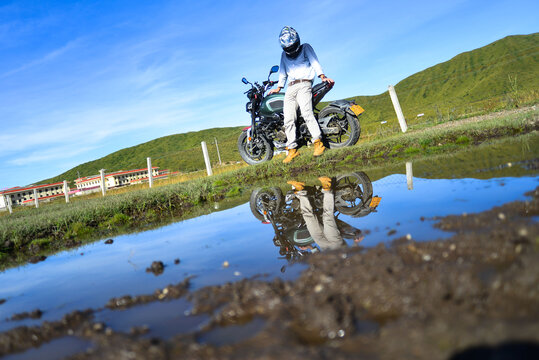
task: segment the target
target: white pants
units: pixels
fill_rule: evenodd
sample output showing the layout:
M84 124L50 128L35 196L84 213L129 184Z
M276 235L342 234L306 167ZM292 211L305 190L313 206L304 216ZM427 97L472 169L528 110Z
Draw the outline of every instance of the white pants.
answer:
M284 126L287 139L287 147L290 149L297 147L296 138L296 131L297 109L299 108L311 135L313 141L321 138L321 131L313 112L312 103L312 93L311 82L300 82L288 87L285 93L283 109L284 117Z
M299 191L297 195L299 199L301 212L306 224L308 230L313 239L319 246L321 250L326 250L340 248L343 244L343 239L338 229L334 215L334 196L333 192L327 190L323 190L323 214L322 218L323 222L323 227L322 227L313 211L312 205L310 202L306 191Z

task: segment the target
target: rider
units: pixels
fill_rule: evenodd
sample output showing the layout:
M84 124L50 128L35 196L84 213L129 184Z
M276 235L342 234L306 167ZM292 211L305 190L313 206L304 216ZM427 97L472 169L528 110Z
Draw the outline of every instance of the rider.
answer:
M320 156L324 152L325 148L321 140L321 131L313 112L312 103L312 83L316 73L321 80L331 85L335 84L333 80L325 76L312 47L308 43L300 44L300 39L298 33L292 27L286 26L281 30L279 38L281 46L283 50L281 58L279 73L279 81L276 89L271 90L268 94L278 93L284 86L288 78L288 87L285 93L283 110L285 131L287 138L287 143L288 155L282 162L288 163L299 154L297 150L296 135L296 128L297 108L299 107L314 142L314 151L313 156Z
M315 213L307 192L305 189L305 183L297 181L287 181L295 190L296 195L300 202L300 209L307 228L311 236L321 250L327 250L339 248L345 245L343 238L338 228L334 214L335 210L335 196L333 191L331 178L325 176L318 178L322 185L323 201L323 207L322 224L318 219Z

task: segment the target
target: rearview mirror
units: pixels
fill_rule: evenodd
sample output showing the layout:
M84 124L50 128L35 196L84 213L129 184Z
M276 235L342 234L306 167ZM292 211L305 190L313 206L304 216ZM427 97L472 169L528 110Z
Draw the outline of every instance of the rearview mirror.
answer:
M275 73L279 71L279 66L276 65L272 67L270 71L270 75L272 73Z
M249 83L245 77L244 78L243 76L242 81L244 84L248 84Z

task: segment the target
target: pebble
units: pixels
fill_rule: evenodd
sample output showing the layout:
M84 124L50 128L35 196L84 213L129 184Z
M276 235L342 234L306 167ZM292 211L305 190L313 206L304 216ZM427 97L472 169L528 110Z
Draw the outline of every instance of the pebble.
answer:
M174 260L174 264L176 264L176 265L180 264L180 259L178 258Z
M518 231L518 235L522 237L527 237L528 235L528 230L525 228L520 228Z
M450 250L453 251L457 250L456 249L456 245L455 244L451 244L450 246Z
M222 265L222 267L227 268L229 267L229 262L228 261L224 261Z
M96 331L102 331L104 327L103 323L98 322L100 323L95 323L93 326L93 330Z
M503 221L504 220L506 219L506 215L503 213L499 213L498 216L499 219Z
M512 163L510 162L508 162L507 165L508 167L512 167Z
M446 252L443 252L442 256L445 258L446 258L450 255Z
M431 261L432 258L431 257L429 254L425 254L424 256L423 254L423 260L427 262L430 261Z
M110 328L106 328L105 333L105 334L109 336L113 334L113 330Z
M239 276L242 274L238 271L235 271L234 274L234 276Z
M337 335L341 338L343 338L345 335L345 331L343 329L339 329L341 330L338 330Z
M319 284L317 284L314 288L315 293L320 293L323 289L323 285Z
M411 234L407 234L406 237L407 240L412 240L412 235Z
M523 245L519 244L515 247L515 251L518 255L519 254L522 252L522 246Z

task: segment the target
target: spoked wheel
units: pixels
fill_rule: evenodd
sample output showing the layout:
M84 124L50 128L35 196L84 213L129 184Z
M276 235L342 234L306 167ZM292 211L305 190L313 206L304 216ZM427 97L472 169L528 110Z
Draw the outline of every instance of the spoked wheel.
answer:
M265 162L271 160L273 156L273 147L264 137L258 136L254 139L252 141L248 141L247 135L244 131L238 138L238 149L243 160L248 164L253 165Z
M250 200L250 207L253 214L257 219L261 221L265 221L264 212L270 210L275 214L279 211L283 197L281 189L277 187L272 187L270 188L260 188L255 190L251 193Z
M334 106L328 106L320 111L319 115L319 119L326 118L330 118L327 124L327 132L325 132L325 137L330 148L340 148L354 145L358 141L360 134L360 126L357 117L351 115L342 109Z
M347 215L358 216L363 216L370 212L362 212L363 209L368 209L367 201L372 198L373 192L372 183L367 175L363 172L356 172L337 177L335 189L335 208L340 212Z

